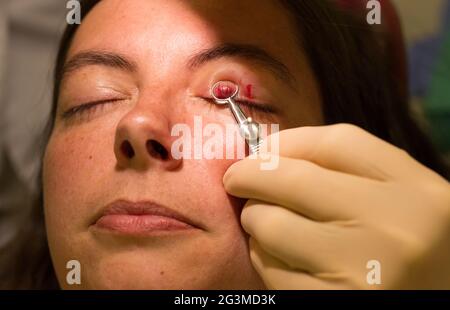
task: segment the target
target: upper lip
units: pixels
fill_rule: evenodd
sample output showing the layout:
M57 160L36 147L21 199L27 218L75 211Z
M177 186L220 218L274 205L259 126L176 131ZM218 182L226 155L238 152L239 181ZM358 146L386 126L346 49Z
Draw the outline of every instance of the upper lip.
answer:
M180 213L179 212L159 204L152 201L142 201L134 202L126 200L120 199L108 204L100 210L99 214L97 215L93 224L94 224L102 217L108 215L150 215L161 216L171 218L185 223L197 228L201 228L199 224Z

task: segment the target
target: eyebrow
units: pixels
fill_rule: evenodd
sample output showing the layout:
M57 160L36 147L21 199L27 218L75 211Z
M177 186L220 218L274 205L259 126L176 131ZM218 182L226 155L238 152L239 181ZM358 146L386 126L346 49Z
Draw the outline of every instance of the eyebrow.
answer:
M293 87L295 79L286 65L271 55L263 49L254 45L225 43L201 51L190 57L187 63L188 69L194 69L198 68L206 63L225 57L239 57L257 63L274 74L279 78ZM124 55L118 53L99 50L92 50L90 51L80 52L68 60L63 66L60 77L64 78L67 75L86 66L95 65L99 65L124 70L129 72L133 72L137 71L138 65L133 61L129 59Z
M197 68L208 62L226 57L239 57L257 63L274 74L279 78L292 86L295 79L288 68L284 63L272 56L265 50L255 45L239 44L232 44L226 43L203 50L191 57L188 62L188 66L191 70Z
M115 53L104 51L93 50L89 51L81 52L77 54L64 64L61 74L61 77L65 77L67 75L72 72L80 69L87 66L94 65L100 65L108 67L120 69L131 72L135 72L137 69L137 64L129 59L125 56L114 52Z

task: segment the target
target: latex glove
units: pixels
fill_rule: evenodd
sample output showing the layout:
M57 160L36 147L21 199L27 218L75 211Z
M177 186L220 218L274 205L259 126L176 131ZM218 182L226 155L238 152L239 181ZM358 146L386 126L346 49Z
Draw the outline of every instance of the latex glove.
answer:
M232 195L249 199L241 214L241 224L250 237L250 257L255 268L269 289L344 289L348 288L377 289L441 288L450 289L450 185L446 180L416 161L405 152L353 125L339 124L330 126L295 128L278 133L280 149L279 166L276 170L260 170L262 159L247 158L232 165L223 177L225 189ZM370 265L375 259L380 265Z

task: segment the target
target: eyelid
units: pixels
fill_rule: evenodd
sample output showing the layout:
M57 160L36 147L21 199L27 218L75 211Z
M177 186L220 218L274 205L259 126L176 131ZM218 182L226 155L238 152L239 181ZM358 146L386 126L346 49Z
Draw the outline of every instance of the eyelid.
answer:
M272 113L272 114L276 113L276 110L270 106L264 103L256 103L256 102L243 99L238 99L234 100L240 105L242 105L252 109L256 109L259 111L266 113Z
M277 110L270 105L269 105L265 103L258 103L254 101L243 99L236 98L235 101L236 103L249 109L254 111L269 114L276 114ZM213 98L209 97L202 98L212 104L217 105Z
M235 79L220 79L217 81L229 81L237 85L241 89L235 99L236 103L243 105L251 109L257 110L261 112L274 114L278 112L276 108L269 104L265 102L259 101L258 99L254 99L252 95L247 95L245 90L250 86L252 90L256 83L246 80L246 84L242 79L237 80ZM257 85L258 90L258 94L261 94L262 88ZM260 96L255 96L258 97Z
M86 112L101 105L106 104L114 103L118 101L125 100L121 98L117 98L115 99L105 99L88 102L82 103L68 109L62 112L61 116L65 119L72 117L72 116Z

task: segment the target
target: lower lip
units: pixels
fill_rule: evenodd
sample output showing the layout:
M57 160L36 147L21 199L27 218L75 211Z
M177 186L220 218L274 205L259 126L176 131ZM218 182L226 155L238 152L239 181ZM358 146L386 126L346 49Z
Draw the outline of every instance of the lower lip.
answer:
M169 217L153 215L137 215L115 214L113 215L104 215L95 223L94 227L104 230L108 230L114 232L131 235L136 234L148 234L156 232L174 232L183 230L194 229L194 227L184 222Z

